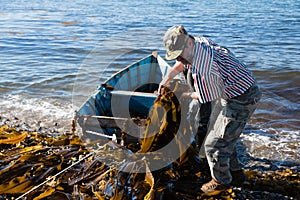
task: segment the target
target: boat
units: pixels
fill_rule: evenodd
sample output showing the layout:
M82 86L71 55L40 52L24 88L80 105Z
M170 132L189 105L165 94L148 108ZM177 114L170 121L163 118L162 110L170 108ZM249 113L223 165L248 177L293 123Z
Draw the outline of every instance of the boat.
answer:
M151 54L137 61L122 69L103 82L91 96L86 100L75 114L75 120L82 130L80 134L81 138L88 146L93 148L101 143L102 139L114 140L119 143L123 143L125 137L127 142L137 142L142 136L144 126L143 123L147 117L150 110L157 96L156 92L162 79L168 72L171 68L169 64L156 52L152 52ZM175 78L180 78L179 76Z

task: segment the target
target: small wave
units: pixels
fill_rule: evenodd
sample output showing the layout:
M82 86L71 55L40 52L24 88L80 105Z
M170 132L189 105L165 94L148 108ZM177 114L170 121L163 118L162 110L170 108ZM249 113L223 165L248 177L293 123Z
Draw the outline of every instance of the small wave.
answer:
M272 128L265 128L267 129L251 130L247 130L241 135L243 145L245 146L250 157L255 158L259 158L268 160L283 166L290 163L294 163L300 166L300 163L296 163L299 161L299 157L298 153L300 150L300 135L298 131L279 130Z
M49 127L53 128L54 126L60 131L64 132L70 130L71 121L74 114L74 109L71 103L62 104L62 103L47 101L47 99L35 98L31 98L27 96L23 95L8 95L0 99L0 104L1 108L0 115L9 118L17 118L27 123L34 128L45 127Z

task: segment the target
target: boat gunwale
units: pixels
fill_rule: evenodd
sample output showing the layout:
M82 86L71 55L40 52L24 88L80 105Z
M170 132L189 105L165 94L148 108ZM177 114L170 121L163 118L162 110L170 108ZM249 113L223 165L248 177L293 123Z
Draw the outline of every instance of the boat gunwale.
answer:
M134 67L133 66L138 64L138 63L151 57L153 57L157 59L157 56L159 56L156 51L153 51L151 54L144 57L128 65L116 72L104 81L103 84L106 84L115 77L119 74L122 74L123 71L127 71L130 67Z

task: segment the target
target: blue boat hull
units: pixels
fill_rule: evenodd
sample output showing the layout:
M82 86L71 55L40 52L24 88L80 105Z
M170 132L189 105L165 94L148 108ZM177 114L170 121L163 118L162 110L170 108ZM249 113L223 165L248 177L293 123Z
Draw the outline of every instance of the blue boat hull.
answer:
M155 52L150 55L126 67L113 75L100 86L94 94L92 94L76 113L75 117L82 130L81 134L82 138L92 145L96 144L99 140L99 138L107 138L111 139L115 133L119 137L122 132L134 133L136 137L140 137L140 135L143 130L143 126L138 125L131 119L136 118L145 119L148 115L149 111L153 105L156 98L155 92L158 88L159 84L170 68L170 66Z

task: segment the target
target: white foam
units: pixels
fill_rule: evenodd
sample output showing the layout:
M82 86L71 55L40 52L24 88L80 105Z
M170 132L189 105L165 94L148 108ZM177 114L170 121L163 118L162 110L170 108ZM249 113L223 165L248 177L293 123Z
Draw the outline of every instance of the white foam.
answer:
M48 99L34 98L30 98L20 95L8 95L2 98L1 97L0 106L1 106L0 115L6 117L10 118L12 117L16 117L22 120L27 123L32 124L38 124L47 127L52 127L55 123L57 127L62 128L70 124L74 114L74 109L70 102L63 103L59 102L52 102Z
M298 131L278 130L274 130L272 127L267 129L261 129L258 131L252 131L249 133L241 135L243 145L245 145L248 153L251 157L256 158L267 159L271 161L280 162L299 162L300 142L300 134Z

